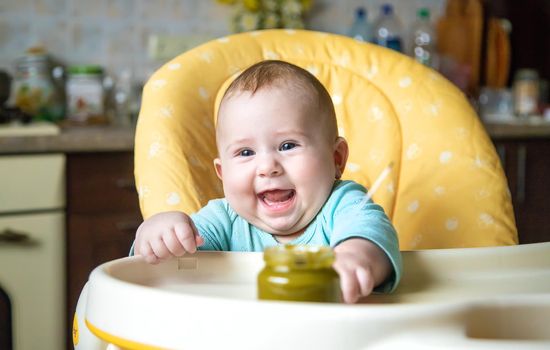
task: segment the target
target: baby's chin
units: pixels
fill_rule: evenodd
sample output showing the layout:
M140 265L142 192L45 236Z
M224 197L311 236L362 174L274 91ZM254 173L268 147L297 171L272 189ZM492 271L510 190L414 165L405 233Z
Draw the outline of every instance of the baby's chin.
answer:
M278 225L275 223L269 223L262 221L256 223L249 221L255 226L268 233L274 236L277 241L281 243L287 243L301 236L306 229L309 221L304 223L300 222L293 225Z

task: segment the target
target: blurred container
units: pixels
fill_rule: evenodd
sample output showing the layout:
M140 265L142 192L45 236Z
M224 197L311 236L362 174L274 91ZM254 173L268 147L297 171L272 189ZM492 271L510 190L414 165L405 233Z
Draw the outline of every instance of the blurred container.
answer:
M430 11L426 8L420 8L417 12L417 18L411 26L410 35L410 42L409 55L419 62L430 67L437 68L437 59L435 43L436 41L435 31L430 21Z
M134 103L133 84L133 75L131 69L122 69L117 78L114 89L114 118L113 122L118 125L127 126L132 124Z
M379 45L401 52L403 52L402 26L394 11L393 6L389 4L384 4L381 8L381 12L374 26L374 42Z
M485 84L490 87L495 88L504 88L507 84L509 78L511 54L510 40L509 36L512 29L511 22L505 19L495 18L490 18L487 24L486 53L484 69L485 69Z
M24 112L30 115L36 120L59 121L64 117L64 110L63 95L52 75L54 71L59 71L60 67L54 67L50 58L44 49L40 48L34 48L29 50L25 56L18 58L15 62L15 71L13 91L14 95L14 104ZM57 78L61 78L60 74Z
M517 117L523 118L539 114L538 113L539 91L539 75L534 69L519 69L514 76L513 89L514 112Z
M98 122L106 121L104 101L105 97L102 79L103 79L103 70L101 66L93 65L77 65L68 67L68 76L66 88L67 102L68 120L79 123Z
M479 104L480 114L483 120L489 122L508 122L514 120L513 102L512 93L510 89L498 89L487 87L481 89L479 97Z
M469 95L477 96L478 92L481 55L483 24L483 8L481 0L447 0L445 14L438 19L436 24L437 40L437 49L440 59L440 71L444 75L462 90Z
M360 41L367 42L372 41L373 35L373 29L371 25L368 21L368 14L367 10L363 7L358 7L355 11L355 18L353 23L348 32L348 36Z

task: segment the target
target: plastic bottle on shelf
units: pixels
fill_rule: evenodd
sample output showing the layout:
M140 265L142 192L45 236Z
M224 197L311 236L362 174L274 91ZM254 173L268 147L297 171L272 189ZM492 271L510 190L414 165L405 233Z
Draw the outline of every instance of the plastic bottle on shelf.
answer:
M393 6L390 4L385 4L381 6L381 12L374 26L374 42L379 45L401 52L403 52L402 27L400 21L394 12Z
M417 12L417 19L412 23L410 32L411 38L408 52L410 56L414 58L419 62L427 66L437 68L437 61L436 46L435 39L436 41L435 31L430 21L430 11L426 8L420 8Z
M524 119L538 114L538 110L539 94L540 90L539 85L539 75L537 71L533 69L518 69L514 75L513 90L514 112L517 117Z
M348 36L360 41L368 42L372 41L373 34L371 25L368 21L368 15L367 10L363 7L358 7L355 11L355 18L353 23L348 32Z

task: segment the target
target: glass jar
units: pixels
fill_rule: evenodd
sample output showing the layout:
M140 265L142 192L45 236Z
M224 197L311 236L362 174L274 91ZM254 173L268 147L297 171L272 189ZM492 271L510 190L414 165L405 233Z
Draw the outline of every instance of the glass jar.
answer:
M538 114L539 86L539 79L538 74L535 70L529 69L519 69L514 76L513 88L514 110L515 115L521 118Z
M62 119L64 114L64 109L62 95L52 76L52 65L48 55L42 50L28 52L25 56L19 58L15 61L14 92L14 104L34 119L39 120L58 121Z
M264 258L265 266L258 276L258 298L264 300L306 301L313 302L341 302L341 294L339 276L332 266L335 258L332 249L328 247L284 245L266 248L264 252Z
M68 76L66 88L68 119L75 122L82 123L90 122L92 120L105 120L104 105L103 70L101 66L93 65L77 65L68 67Z

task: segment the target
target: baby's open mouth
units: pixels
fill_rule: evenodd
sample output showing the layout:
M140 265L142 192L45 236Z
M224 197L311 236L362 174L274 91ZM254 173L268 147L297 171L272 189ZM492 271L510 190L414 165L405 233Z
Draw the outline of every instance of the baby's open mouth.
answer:
M295 190L271 190L259 193L258 196L263 202L269 206L276 206L284 203L292 199L295 194Z

